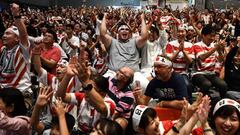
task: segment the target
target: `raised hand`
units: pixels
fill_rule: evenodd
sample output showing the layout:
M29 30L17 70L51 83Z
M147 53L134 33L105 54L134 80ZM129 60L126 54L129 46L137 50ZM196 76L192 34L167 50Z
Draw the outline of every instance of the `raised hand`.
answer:
M60 116L65 115L66 111L67 113L68 107L68 106L63 103L61 98L59 96L56 100L56 102L54 102L54 106L53 104L54 110L55 110L57 115Z
M79 80L83 83L84 83L90 79L91 73L90 67L88 67L86 62L84 61L82 62L81 60L79 63L75 64L75 68L76 69L72 70L75 74L76 75L78 76Z
M189 115L188 117L188 100L187 102L186 98L184 98L183 108L181 112L180 120L183 124L184 123L188 120Z
M210 97L208 97L207 95L203 97L203 101L202 102L199 106L198 110L197 111L198 118L202 125L204 125L207 121L209 111L211 106L210 105L210 101L211 103Z
M178 51L183 51L184 49L184 40L182 40L178 43L180 44L178 49L180 50Z
M19 5L16 4L16 3L12 3L14 4L11 4L11 11L13 16L19 16L20 14L20 10Z
M142 94L142 90L140 84L140 82L139 81L135 81L135 85L133 87L133 94L135 98L136 99L140 98L140 97Z
M187 119L189 119L197 110L199 106L202 102L203 94L199 92L197 98L195 102L192 103L194 104L189 105L187 109L187 115L188 113Z
M46 105L50 100L51 97L53 93L52 89L49 87L41 87L39 93L36 103L36 105L42 107Z

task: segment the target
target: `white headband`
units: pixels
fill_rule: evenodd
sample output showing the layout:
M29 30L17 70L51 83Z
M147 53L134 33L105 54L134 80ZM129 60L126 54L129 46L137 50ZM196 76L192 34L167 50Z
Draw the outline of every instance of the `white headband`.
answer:
M164 57L160 56L157 56L154 61L154 66L160 64L166 65L170 67L172 66L172 62Z
M120 30L120 29L124 28L128 28L130 30L129 26L126 24L121 25L118 29L119 32Z
M68 65L68 61L63 59L62 59L58 61L57 65L61 65L66 66Z
M148 107L144 105L139 105L137 106L136 106L135 110L134 110L132 118L133 126L134 130L137 131L137 130L139 126L139 125L142 115L144 112Z
M240 104L237 102L231 99L224 98L226 99L223 99L217 102L217 103L214 108L213 112L213 116L221 107L228 105L230 105L236 108L239 112L240 114Z
M17 27L16 26L12 26L8 28L10 30L18 36L19 36L19 31Z

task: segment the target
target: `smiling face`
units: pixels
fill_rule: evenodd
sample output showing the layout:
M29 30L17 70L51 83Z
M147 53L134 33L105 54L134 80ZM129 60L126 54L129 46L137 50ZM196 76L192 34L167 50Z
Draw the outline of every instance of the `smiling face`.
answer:
M153 119L151 118L149 118L149 122L150 121L147 127L145 128L144 133L146 135L160 135L159 122L159 118L157 117Z
M9 27L4 33L3 37L2 38L3 46L4 44L7 48L11 48L16 45L19 41L18 37Z
M129 27L127 25L123 25L119 27L118 30L118 38L119 40L124 42L128 40L130 37L131 36Z
M172 69L172 67L166 66L168 65L160 64L156 64L158 65L154 65L154 69L155 73L157 79L164 81L168 81L170 79L172 71L171 73Z
M217 130L216 132L220 135L235 135L239 128L239 118L236 112L236 110L232 115L228 116L217 116L214 121L214 122L216 126L216 130Z

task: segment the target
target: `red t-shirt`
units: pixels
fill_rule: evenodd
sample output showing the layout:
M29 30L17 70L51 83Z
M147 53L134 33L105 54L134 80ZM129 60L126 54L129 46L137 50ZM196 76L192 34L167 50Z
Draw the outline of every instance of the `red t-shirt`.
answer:
M42 48L41 52L41 56L49 60L53 60L57 62L60 60L61 56L61 51L59 50L60 49L54 46L53 46L48 50L43 50ZM56 75L56 64L49 72L52 74Z

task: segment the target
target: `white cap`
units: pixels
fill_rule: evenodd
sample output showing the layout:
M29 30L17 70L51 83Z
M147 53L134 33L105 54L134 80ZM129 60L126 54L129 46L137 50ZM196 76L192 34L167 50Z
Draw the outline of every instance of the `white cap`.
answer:
M172 66L172 62L164 57L158 55L155 59L154 61L154 65L156 65L161 64L166 65L170 67Z
M231 99L230 99L224 98L226 99L223 99L217 102L217 103L214 108L213 112L213 116L221 107L228 105L235 107L239 112L240 114L240 104L237 102Z
M17 27L16 26L12 26L8 28L10 30L18 36L19 36L19 31Z
M144 112L148 107L144 105L140 105L136 106L136 107L133 113L132 120L134 130L137 131L137 130L139 126L139 125L142 115Z

